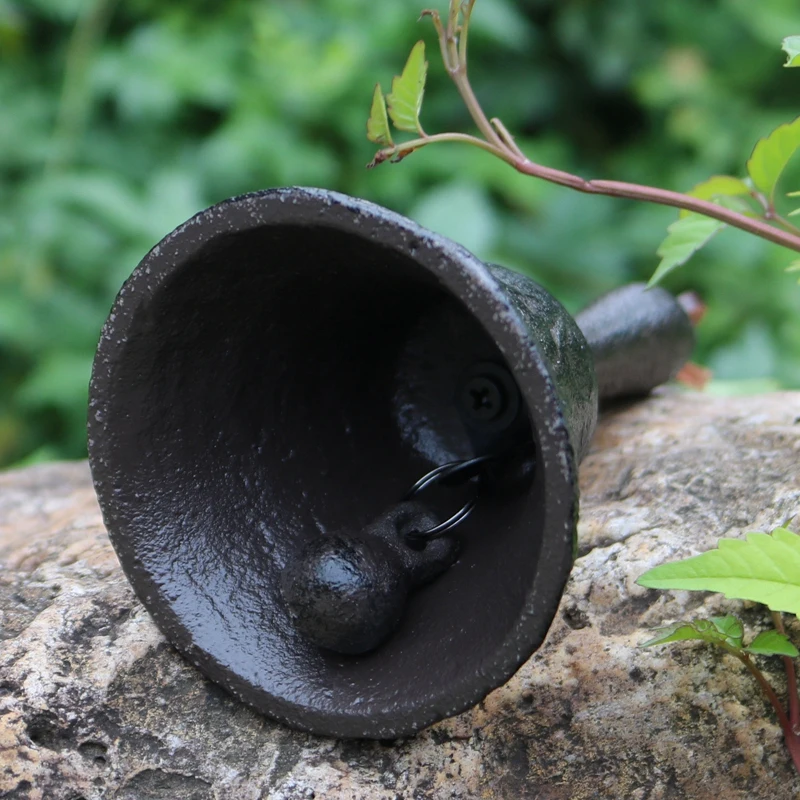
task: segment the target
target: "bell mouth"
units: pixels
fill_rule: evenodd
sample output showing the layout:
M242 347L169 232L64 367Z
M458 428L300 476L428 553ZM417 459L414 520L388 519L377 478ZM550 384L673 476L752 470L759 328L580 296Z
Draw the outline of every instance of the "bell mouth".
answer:
M340 737L386 738L407 735L472 705L511 676L545 638L571 566L577 505L574 455L548 369L512 305L483 263L462 248L378 206L329 191L295 188L260 192L228 200L195 216L151 250L122 289L102 333L90 388L89 449L93 478L109 535L137 595L170 641L208 676L257 709L294 727ZM475 365L490 364L511 376L520 396L512 433L535 443L536 474L525 492L481 505L458 532L463 544L458 562L411 597L397 632L381 647L365 656L344 656L315 647L294 629L279 592L280 574L311 538L364 525L402 497L416 479L438 463L471 457L503 440L463 415L464 382L474 379Z

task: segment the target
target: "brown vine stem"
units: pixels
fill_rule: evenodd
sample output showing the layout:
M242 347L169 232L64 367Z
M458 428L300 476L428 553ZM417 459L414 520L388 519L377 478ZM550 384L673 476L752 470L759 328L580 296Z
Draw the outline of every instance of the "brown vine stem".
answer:
M367 167L371 168L389 159L397 161L401 160L422 147L439 142L457 142L470 144L487 151L500 158L505 158L502 148L470 134L454 133L443 133L441 134L425 135L379 151Z
M773 212L771 218L779 225L784 229L788 231L796 233L800 236L800 227L793 224L786 218L778 214Z
M789 720L792 730L796 735L800 735L800 697L798 697L798 692L797 677L794 662L791 657L785 656L783 658L787 681L787 691L789 699ZM771 612L773 623L777 631L782 634L786 634L782 616L779 612Z
M453 42L451 51L452 63L449 73L468 109L476 125L485 139L496 147L513 152L508 147L488 119L475 95L467 74L467 37L471 15L475 0L469 0L460 7L463 18L460 35L458 39L455 29L449 35ZM452 5L456 5L457 0Z
M636 200L673 207L701 214L754 234L762 238L800 253L800 235L774 227L764 220L754 218L715 203L670 190L613 180L589 180L561 171L542 166L527 159L509 162L521 173L541 178L550 182L570 187L580 192Z
M634 200L678 208L703 215L748 232L794 251L800 252L800 230L783 219L775 219L784 229L771 225L767 220L749 216L715 203L670 190L614 180L588 180L576 175L539 164L524 156L500 121L496 119L490 122L475 95L467 74L467 34L475 0L450 0L447 26L443 25L437 11L425 10L422 15L432 17L437 32L444 63L485 143L483 147L501 158L521 173L571 188L580 192ZM455 134L441 134L414 142L414 149L438 141L456 141ZM410 151L405 144L395 151L405 155ZM471 137L472 143L479 141L477 137Z
M756 680L775 711L784 736L785 742L797 772L800 773L800 737L793 729L789 718L774 690L761 671L752 661L747 653L721 642L719 646L724 650L739 659Z

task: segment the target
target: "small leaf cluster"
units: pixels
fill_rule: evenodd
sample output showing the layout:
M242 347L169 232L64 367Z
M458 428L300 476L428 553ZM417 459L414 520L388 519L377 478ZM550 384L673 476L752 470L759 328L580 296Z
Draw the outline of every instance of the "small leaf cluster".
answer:
M761 532L749 532L744 539L721 539L716 549L676 562L660 565L644 573L636 582L645 588L720 592L730 599L750 600L765 605L772 611L800 614L800 536L780 526L768 534ZM682 621L658 630L655 637L645 642L643 647L683 640L699 640L762 655L800 655L785 636L773 630L760 633L746 648L742 643L743 629L740 621L731 616L706 620Z
M768 135L757 142L746 164L747 179L718 174L696 186L688 195L712 201L754 217L772 221L776 219L775 196L778 183L785 169L800 147L800 117L791 122L780 125ZM657 250L660 261L650 281L652 285L683 264L727 225L696 213L682 211L678 220L668 227L667 236ZM790 36L783 40L782 47L788 56L784 67L800 67L800 36ZM795 260L786 271L800 271L800 260ZM800 214L800 207L788 213L787 218ZM788 192L787 197L799 197L800 192ZM786 220L783 226L793 228Z
M433 143L454 142L468 143L490 152L523 174L588 193L641 200L682 209L679 219L668 227L667 235L656 252L661 259L649 282L654 284L683 264L727 226L731 225L800 253L800 228L793 225L789 219L800 210L781 216L775 202L777 185L791 159L800 147L800 118L777 128L757 143L746 166L748 175L744 178L719 174L699 184L685 196L671 190L620 181L588 180L564 170L550 168L529 158L501 120L484 112L467 76L467 33L476 0L450 0L446 25L437 10L425 10L421 15L431 17L438 33L443 63L456 86L479 132L478 136L453 132L427 136L418 122L427 68L422 43L416 45L401 75L395 78L390 95L385 99L379 85L375 87L367 130L368 139L381 147L368 166L373 167L387 160L399 161L416 150ZM393 142L389 118L398 130L416 132L417 138L399 145ZM798 37L788 37L783 44L788 57L786 66L795 66ZM800 259L789 265L788 271L800 271Z
M723 592L728 598L755 601L771 609L776 629L761 631L745 646L743 623L734 615L677 622L655 630L654 636L641 645L647 647L682 641L701 641L713 645L738 658L756 679L773 708L783 731L786 746L796 769L800 773L800 698L798 694L797 675L793 661L800 653L785 633L780 612L787 611L797 615L800 610L800 536L780 526L770 533L751 532L743 539L720 539L717 549L677 562L658 566L643 574L636 582L648 588ZM788 714L770 683L751 659L751 655L783 657L789 697Z
M427 74L428 63L425 59L425 43L420 40L413 47L401 74L393 78L391 91L385 98L380 84L376 84L374 91L370 114L367 123L367 138L383 148L368 166L373 167L390 157L395 161L399 161L414 149L395 146L389 123L389 117L397 130L416 133L420 136L426 136L419 119L423 99Z
M724 175L717 175L695 186L688 195L709 200L753 217L769 221L776 219L775 196L779 180L792 157L800 150L800 117L793 121L779 126L768 135L757 142L746 164L747 179ZM690 257L727 226L723 223L697 213L682 211L678 220L669 226L667 236L656 251L661 260L650 281L652 285L688 261ZM789 212L788 217L800 214L799 208ZM796 198L800 193L791 191L787 196Z
M734 649L745 653L768 656L773 655L796 657L800 654L797 649L789 640L787 635L774 630L763 631L756 635L746 647L743 643L744 629L741 621L734 615L678 622L654 630L654 637L640 645L646 647L690 640L706 642L729 650Z

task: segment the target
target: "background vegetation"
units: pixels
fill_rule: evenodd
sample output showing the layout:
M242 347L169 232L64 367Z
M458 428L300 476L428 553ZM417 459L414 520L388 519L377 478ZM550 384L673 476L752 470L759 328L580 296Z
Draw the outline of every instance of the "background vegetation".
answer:
M84 455L86 389L94 346L115 293L146 251L168 231L203 207L235 194L276 185L305 184L333 188L384 204L460 241L479 255L529 273L553 290L571 309L625 280L649 277L657 262L655 252L674 211L584 195L524 178L487 154L454 145L422 151L398 166L365 171L374 149L363 135L373 86L398 72L413 42L422 37L436 54L432 28L415 22L421 0L388 3L371 0L169 0L0 0L0 382L0 465ZM545 163L589 176L633 180L683 191L714 173L739 174L756 139L800 113L797 71L782 69L781 38L800 31L796 0L676 0L646 4L636 0L479 0L472 32L472 78L487 110L502 117L530 153ZM783 270L790 254L736 231L727 231L665 283L674 290L696 289L709 304L696 359L715 370L714 392L800 386L800 286ZM423 120L428 131L465 129L467 113L433 57Z

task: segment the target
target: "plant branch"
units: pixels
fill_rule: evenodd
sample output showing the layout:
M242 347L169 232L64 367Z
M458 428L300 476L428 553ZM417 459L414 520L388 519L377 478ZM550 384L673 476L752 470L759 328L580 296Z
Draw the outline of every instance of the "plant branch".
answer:
M608 180L587 180L572 174L540 165L527 159L506 159L520 172L561 185L567 186L581 192L636 200L674 207L698 213L718 220L800 253L800 234L781 230L758 218L754 218L717 204L674 191L625 182Z
M779 723L787 738L794 735L787 714L773 688L766 679L761 671L753 662L749 655L741 650L721 642L719 646L724 650L739 659L750 672L759 684L774 710L778 718ZM800 772L800 765L798 769Z
M764 218L753 217L712 202L669 190L621 181L603 180L588 180L573 174L536 163L527 158L499 119L488 119L473 90L467 74L467 41L469 26L475 0L450 0L447 26L443 25L439 13L434 10L423 11L422 15L431 17L437 32L444 63L472 118L485 141L480 143L479 137L456 138L456 133L426 137L424 142L415 142L415 147L439 141L469 141L501 158L521 173L574 189L581 192L635 200L678 208L703 215L748 232L796 252L800 252L800 229L776 214L763 197L756 197L764 206ZM404 144L397 152L402 153L411 152ZM770 224L771 220L781 227Z
M438 10L432 9L426 9L421 12L420 20L425 17L430 17L436 30L441 52L442 60L446 69L450 74L452 67L450 63L449 53L447 45L447 36Z
M787 680L787 690L789 701L789 720L793 731L796 735L800 734L800 699L798 695L797 677L794 662L792 658L788 656L783 657ZM776 629L781 634L786 635L786 632L782 616L779 612L770 612Z
M719 646L724 650L740 660L756 680L772 706L776 714L784 736L785 742L797 772L800 773L800 736L793 730L790 720L774 690L762 673L745 652L720 642Z
M514 138L499 118L495 117L490 120L491 123L497 131L504 144L513 151L516 156L525 160L526 157L514 140Z
M392 147L382 149L368 166L371 167L390 159L400 160L413 152L427 145L439 142L456 142L467 143L485 150L498 157L508 160L505 153L492 144L478 137L469 134L455 133L442 133L425 136L397 144Z
M466 0L461 4L462 23L459 41L459 62L466 66L467 62L467 51L468 33L471 16L475 0Z
M471 117L480 131L487 141L500 148L505 148L504 143L490 123L475 95L467 75L465 65L460 65L458 70L451 74L454 82L466 105ZM508 162L514 166L513 161ZM503 159L509 161L508 157Z
M446 28L446 44L450 57L450 74L459 67L458 37L458 25L460 10L460 5L459 0L450 0L448 16L448 22Z
M800 235L800 227L793 224L786 218L774 212L769 218L773 219L778 224L785 230Z
M426 14L433 18L440 41L440 48L446 56L444 60L449 74L460 94L473 120L486 141L500 150L506 149L504 143L490 123L474 93L467 75L467 38L470 20L475 0L467 0L463 4L458 0L450 0L448 23L446 30L440 23L436 25L437 13ZM463 13L460 42L457 30L459 13ZM507 157L500 156L511 163Z
M409 146L414 149L418 149L423 146L434 143L447 141L468 143L481 148L503 159L505 154L497 147L491 143L470 134L452 133L440 133L431 135L399 144L397 149L406 150Z

